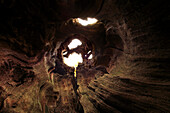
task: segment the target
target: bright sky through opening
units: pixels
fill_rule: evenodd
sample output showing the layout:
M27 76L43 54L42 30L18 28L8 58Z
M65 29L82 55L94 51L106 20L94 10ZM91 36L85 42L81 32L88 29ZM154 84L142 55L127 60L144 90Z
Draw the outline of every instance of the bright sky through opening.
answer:
M82 18L77 18L77 22L84 26L95 24L98 20L97 19L88 17L86 20L80 19Z
M93 57L92 53L88 58L88 59L92 59Z
M74 52L68 56L68 59L67 57L63 57L64 63L70 67L74 67L75 68L74 73L75 78L76 76L76 69L78 66L78 64L83 62L83 59L81 53L77 54L79 53ZM81 41L77 39L73 39L69 45L68 46L69 49L73 49L83 44L82 43ZM64 53L64 54L68 54L66 53L68 52Z
M73 49L83 44L82 43L81 41L77 39L73 39L69 45L68 46L69 49Z
M78 64L83 62L82 55L80 54L78 54L74 52L75 53L70 54L67 59L67 57L62 58L64 59L64 63L70 67L74 67L75 71L74 69L74 77L76 77L76 69L78 66Z
M78 63L82 63L83 62L82 55L74 52L75 53L70 54L67 59L67 57L62 58L64 59L64 63L70 67L77 67L78 65Z

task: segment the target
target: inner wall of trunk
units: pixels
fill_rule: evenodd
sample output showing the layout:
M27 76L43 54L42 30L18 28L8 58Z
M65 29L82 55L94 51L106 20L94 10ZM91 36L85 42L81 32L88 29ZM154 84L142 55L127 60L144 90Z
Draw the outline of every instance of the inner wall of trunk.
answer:
M170 81L169 67L170 55L169 22L168 1L150 0L134 1L130 0L126 1L120 0L90 0L54 1L56 0L48 1L45 0L41 1L36 0L24 1L5 1L1 0L0 3L0 56L0 112L5 113L61 113L65 112L106 113L131 113L170 112L170 91ZM74 36L74 35L86 38L92 44L94 57L91 61L87 61L88 65L80 64L77 70L77 78L75 83L73 75L75 70L64 64L58 56L58 50L61 46L63 42L67 40L69 36ZM83 26L73 23L72 19L77 17L84 18L89 16L97 18L99 22L91 26Z

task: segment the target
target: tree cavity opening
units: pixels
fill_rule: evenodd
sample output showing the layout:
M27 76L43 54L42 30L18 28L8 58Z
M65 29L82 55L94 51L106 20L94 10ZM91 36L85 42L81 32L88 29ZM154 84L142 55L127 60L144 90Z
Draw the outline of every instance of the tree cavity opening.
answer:
M86 17L88 18L84 19L78 18L73 19L73 23L78 23L82 25L83 26L93 25L97 23L99 21L95 18Z
M94 60L93 58L95 51L94 53L94 49L92 44L87 38L86 39L84 35L78 34L75 34L71 35L62 43L57 51L58 55L57 55L60 60L62 60L63 63L67 66L71 68L74 68L75 69L74 73L75 71L75 78L76 76L76 68L80 66L85 66L90 65L92 64Z

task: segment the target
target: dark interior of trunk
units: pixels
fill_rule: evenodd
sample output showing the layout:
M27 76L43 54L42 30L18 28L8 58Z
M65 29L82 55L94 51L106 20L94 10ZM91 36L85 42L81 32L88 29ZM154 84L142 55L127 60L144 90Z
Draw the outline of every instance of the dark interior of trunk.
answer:
M170 14L168 10L170 7L168 0L78 0L0 0L0 113L169 113L170 111L170 27L169 29ZM81 19L86 20L88 17L97 19L96 23L85 26L75 20ZM74 54L81 55L81 61L71 67L74 60L78 60L78 57L73 57L70 64L66 64L66 60ZM68 47L75 38L82 43L72 49Z

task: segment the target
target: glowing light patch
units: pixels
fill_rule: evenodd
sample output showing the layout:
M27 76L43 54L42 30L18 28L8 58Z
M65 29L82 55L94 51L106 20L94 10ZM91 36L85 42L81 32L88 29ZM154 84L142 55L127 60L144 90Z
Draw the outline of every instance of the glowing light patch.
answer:
M68 52L66 51L62 53L64 54L62 55L66 55Z
M67 57L63 57L64 63L70 67L75 67L75 69L78 65L78 63L82 63L83 62L82 55L80 54L78 54L74 52L75 53L70 54L68 57L67 59Z
M90 49L90 52L89 50L87 54L88 54L92 51Z
M76 18L78 19L76 21L82 25L84 26L91 25L97 23L98 20L94 18L89 18L88 16L87 20L84 20L80 18Z
M73 49L83 44L82 43L81 41L77 39L73 39L69 45L68 46L69 49Z
M70 67L74 67L75 68L74 73L75 78L76 76L76 69L78 66L78 64L83 62L82 55L80 54L78 54L74 52L75 53L70 54L68 57L67 59L67 57L63 57L64 63Z
M92 59L93 57L92 53L88 58L88 59Z

